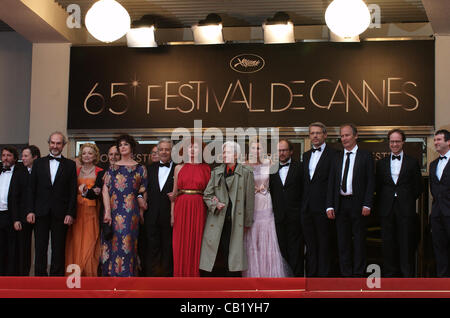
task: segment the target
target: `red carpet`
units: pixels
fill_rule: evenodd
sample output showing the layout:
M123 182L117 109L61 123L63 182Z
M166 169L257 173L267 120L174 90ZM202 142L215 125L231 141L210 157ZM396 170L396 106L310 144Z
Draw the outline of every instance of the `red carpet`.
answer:
M130 298L141 298L145 297L156 298L450 298L450 279L430 279L426 278L412 279L381 279L380 288L369 288L365 279L346 279L342 278L330 279L320 279L286 278L282 279L232 278L80 278L80 288L67 288L67 278L61 277L56 278L28 277L2 277L0 281L0 297L5 298L109 298L113 297Z

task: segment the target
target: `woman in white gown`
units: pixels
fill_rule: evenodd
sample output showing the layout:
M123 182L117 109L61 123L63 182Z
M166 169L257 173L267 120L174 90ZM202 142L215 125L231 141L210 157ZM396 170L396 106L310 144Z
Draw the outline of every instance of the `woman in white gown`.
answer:
M280 251L277 238L271 198L269 190L269 178L271 162L267 159L261 159L262 147L260 142L254 140L250 142L249 151L249 162L246 164L253 167L255 186L255 197L253 223L251 227L245 234L245 239L248 261L248 270L243 272L243 277L286 277L290 275L289 267L283 258Z

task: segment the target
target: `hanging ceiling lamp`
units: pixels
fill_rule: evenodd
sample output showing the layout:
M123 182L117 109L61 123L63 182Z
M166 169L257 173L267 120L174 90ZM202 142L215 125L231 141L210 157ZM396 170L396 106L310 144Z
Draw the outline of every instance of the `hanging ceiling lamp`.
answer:
M109 43L117 40L123 36L129 31L131 22L130 16L125 8L115 0L100 0L93 5L88 11L86 15L85 22L86 27L92 36L100 41Z
M325 20L328 27L333 33L343 38L350 38L355 37L364 32L369 27L371 18L370 12L366 4L361 0L333 0L327 8L325 14Z

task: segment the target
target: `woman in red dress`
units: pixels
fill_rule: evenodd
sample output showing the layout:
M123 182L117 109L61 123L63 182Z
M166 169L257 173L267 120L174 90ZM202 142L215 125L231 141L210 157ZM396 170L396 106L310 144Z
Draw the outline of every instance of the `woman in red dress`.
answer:
M171 221L173 228L173 247L174 269L174 277L199 277L199 264L202 238L206 217L206 206L203 200L203 192L209 181L211 173L210 167L206 164L196 160L202 153L202 145L192 140L188 147L189 158L185 164L175 166L174 177L174 185L173 192L176 196L175 200L172 202Z

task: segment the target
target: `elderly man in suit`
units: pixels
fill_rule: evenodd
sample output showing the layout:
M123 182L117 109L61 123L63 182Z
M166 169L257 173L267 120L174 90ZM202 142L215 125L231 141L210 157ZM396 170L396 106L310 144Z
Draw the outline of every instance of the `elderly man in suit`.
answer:
M421 175L420 166L418 160L405 154L403 150L403 146L406 139L405 133L399 129L393 129L388 133L389 145L391 151L390 155L378 161L376 167L376 190L378 206L378 210L381 218L381 229L383 244L383 256L384 262L383 277L414 277L415 260L416 236L415 230L417 222L416 205L416 201L422 192Z
M436 273L438 277L450 277L450 166L449 162L450 156L450 131L443 129L436 132L434 138L434 145L436 150L440 156L430 164L429 174L430 178L430 190L433 197L431 216L431 223L433 247L436 261Z
M29 184L29 192L27 222L34 224L35 236L35 276L48 276L47 267L47 256L50 232L51 234L51 257L50 276L65 276L65 254L66 236L68 228L73 222L76 216L77 188L77 179L76 166L75 162L61 155L64 147L67 142L66 137L60 132L55 132L50 135L48 141L50 154L34 161Z
M336 154L336 150L327 145L325 141L327 137L327 130L324 124L316 121L309 126L309 132L312 148L303 154L303 172L304 178L302 207L301 214L302 226L306 247L306 277L326 277L330 274L331 258L331 227L335 223L328 218L326 211L326 197L327 193L328 181L332 164L335 160Z
M159 162L151 164L147 167L149 183L147 187L148 209L144 215L144 222L145 232L147 239L146 244L147 254L145 260L145 266L146 276L153 276L168 277L173 276L173 257L172 238L171 215L171 205L170 196L173 189L175 163L172 160L171 155L173 144L170 139L161 139L158 144L158 148Z
M23 214L23 202L25 201L26 185L26 173L22 166L16 164L18 159L18 152L16 148L11 146L7 146L2 149L1 156L0 189L0 275L7 275L11 276L19 274L16 262L16 240L13 228L13 223L18 220Z
M375 186L374 163L371 152L360 149L357 144L358 135L356 126L352 124L345 124L340 127L340 132L341 140L344 150L338 154L332 167L329 182L327 198L327 214L329 218L336 219L336 226L338 241L339 262L342 276L347 277L364 277L366 268L366 230L367 218L370 214L373 202L373 197Z
M208 208L208 212L202 242L200 261L201 276L228 277L240 277L242 271L247 270L247 256L244 243L244 231L252 226L254 207L254 176L250 168L236 162L241 153L239 145L234 142L226 142L223 146L223 163L212 171L210 180L204 192L204 200Z

